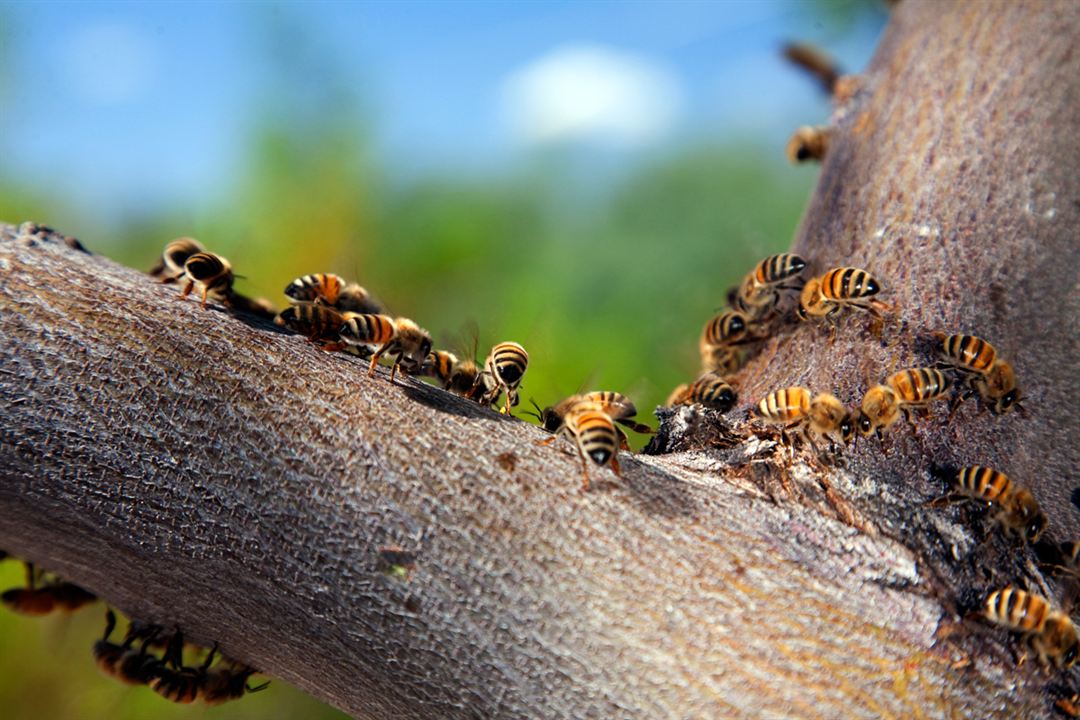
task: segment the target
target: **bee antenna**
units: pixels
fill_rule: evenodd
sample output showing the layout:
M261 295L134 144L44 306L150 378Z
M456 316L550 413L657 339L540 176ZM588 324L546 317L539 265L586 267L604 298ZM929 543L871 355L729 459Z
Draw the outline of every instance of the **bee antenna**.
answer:
M533 406L535 408L535 412L528 410L523 410L524 414L534 417L539 421L542 421L542 411L534 399L535 398L530 397L530 402Z
M237 279L248 279L247 276L238 274L237 273L233 273L233 277Z

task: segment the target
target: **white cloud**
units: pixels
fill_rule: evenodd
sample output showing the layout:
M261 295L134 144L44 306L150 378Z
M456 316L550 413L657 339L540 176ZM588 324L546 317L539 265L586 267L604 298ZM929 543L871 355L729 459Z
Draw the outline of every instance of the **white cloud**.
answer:
M75 91L92 102L103 104L117 104L133 100L148 88L156 72L155 54L150 41L144 32L130 25L114 23L98 23L80 28L69 45L67 71Z
M672 74L656 63L645 58L598 46L569 46L556 49L514 73L506 80L503 91L503 102L508 121L516 137L529 144L537 144L582 139L620 146L635 146L652 142L670 128L679 112L681 101L678 82Z

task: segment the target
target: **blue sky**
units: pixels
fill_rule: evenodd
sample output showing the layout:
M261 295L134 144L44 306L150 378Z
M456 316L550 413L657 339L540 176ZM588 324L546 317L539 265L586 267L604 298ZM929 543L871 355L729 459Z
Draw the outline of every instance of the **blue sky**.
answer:
M595 145L628 158L694 140L757 135L779 146L796 125L824 121L829 106L811 83L778 59L779 43L794 38L822 43L849 68L860 69L872 53L880 18L840 30L813 21L813 6L764 0L760 2L496 2L128 3L3 3L0 8L4 88L0 91L0 150L5 158L2 171L50 182L55 190L106 210L111 203L210 197L243 160L244 139L259 108L303 106L306 92L319 92L326 77L334 77L361 98L379 163L407 175L456 169L484 172L511 165L553 143L586 153ZM318 62L284 94L261 29L275 22L314 42Z

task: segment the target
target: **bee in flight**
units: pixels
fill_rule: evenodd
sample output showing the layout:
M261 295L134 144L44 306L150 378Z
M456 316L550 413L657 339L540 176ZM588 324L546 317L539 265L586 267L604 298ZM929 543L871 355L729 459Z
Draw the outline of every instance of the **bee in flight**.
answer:
M895 424L902 414L911 423L910 412L914 410L924 413L931 402L943 398L950 388L950 381L941 371L934 368L918 368L900 371L889 378L884 385L878 385L870 389L863 398L858 423L859 432L867 437L876 431L879 439L883 439L883 431Z
M728 298L732 307L740 312L750 321L755 322L762 321L772 313L779 303L782 290L797 290L800 286L784 282L799 274L806 266L805 260L795 254L785 253L764 258L744 279L739 286L730 292Z
M734 388L718 372L705 372L691 383L678 386L667 399L666 406L699 404L722 412L726 412L735 406L738 397Z
M207 297L211 296L220 301L227 307L231 307L232 288L234 277L229 262L221 256L206 252L199 252L189 257L184 263L184 276L185 284L180 297L185 298L197 287L201 293L202 307L206 306Z
M939 351L943 364L958 373L968 386L967 392L958 396L957 403L977 392L993 413L998 414L1007 413L1017 408L1024 410L1020 405L1020 395L1012 364L999 357L997 351L989 342L974 336L958 334L946 336L942 333L935 333L934 337L940 344Z
M56 579L41 585L37 584L41 575L31 563L26 563L27 582L26 587L9 589L0 595L0 600L10 611L29 616L42 616L57 610L65 612L72 612L97 600L95 596L77 585Z
M805 387L795 386L774 391L763 398L753 410L755 416L766 423L783 426L781 434L784 445L792 446L791 433L795 433L807 441L816 452L821 455L816 439L828 440L834 455L841 445L847 445L854 436L854 423L851 412L831 393L821 393L815 396Z
M528 366L528 354L520 344L510 341L497 343L491 350L485 362L483 370L477 375L474 385L467 395L482 405L493 406L501 393L505 393L505 403L500 412L506 414L519 403L518 389Z
M542 423L555 434L540 443L546 446L565 434L575 442L582 461L583 489L589 489L588 464L590 460L597 466L610 466L616 476L621 476L617 456L620 445L625 444L625 436L605 409L614 407L611 402L585 400L581 399L568 405L561 403L542 414Z
M159 278L161 283L170 283L175 282L184 275L184 267L186 262L192 255L205 252L205 248L195 239L188 237L181 237L170 242L166 245L162 255L158 262L149 272L151 276Z
M1021 634L1023 640L1036 654L1042 667L1068 668L1075 664L1080 653L1080 640L1075 625L1067 614L1055 608L1044 598L1011 586L990 593L984 605L983 617L991 623Z
M1046 528L1048 520L1030 490L998 471L985 467L974 466L963 468L952 473L953 492L931 502L930 506L935 507L960 500L971 499L984 503L994 510L994 523L1002 526L1007 535L1015 535L1026 538L1029 543L1036 544Z
M876 279L864 270L852 267L840 267L831 269L822 276L811 278L802 288L797 314L803 320L827 318L834 322L837 315L846 308L868 312L876 318L881 318L881 312L890 309L888 305L873 298L882 290Z

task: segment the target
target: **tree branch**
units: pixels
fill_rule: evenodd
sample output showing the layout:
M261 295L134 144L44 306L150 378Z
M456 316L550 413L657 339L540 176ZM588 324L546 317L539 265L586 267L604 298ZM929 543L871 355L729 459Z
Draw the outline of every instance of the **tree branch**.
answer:
M844 323L833 346L816 326L787 328L765 346L739 379L744 404L777 387L798 383L834 391L849 403L894 368L927 363L921 334L936 329L971 331L991 339L1016 365L1034 417L975 417L973 402L944 429L927 426L916 439L897 428L891 456L865 443L838 469L791 463L743 423L689 410L665 413L664 442L679 453L623 460L624 479L594 470L594 490L581 492L577 454L565 443L537 448L542 431L411 380L368 379L357 359L324 353L264 322L177 300L176 291L31 226L0 228L0 399L3 421L0 546L84 586L136 618L172 625L360 717L584 717L1038 715L1049 713L1043 678L1009 666L1002 633L971 631L952 644L934 641L940 619L972 605L988 586L1032 572L1029 558L998 543L975 547L963 511L931 512L917 504L942 490L925 472L932 460L999 465L1032 486L1059 533L1080 520L1069 499L1079 452L1069 394L1079 344L1080 288L1065 274L1080 216L1077 145L1080 11L1075 3L950 4L901 2L859 92L837 111L833 143L794 249L822 270L833 264L860 264L881 278L905 325L886 330L887 348L869 338L858 320ZM387 574L379 550L390 545L416 553L416 567L408 577ZM961 673L950 666L970 650L975 664Z

